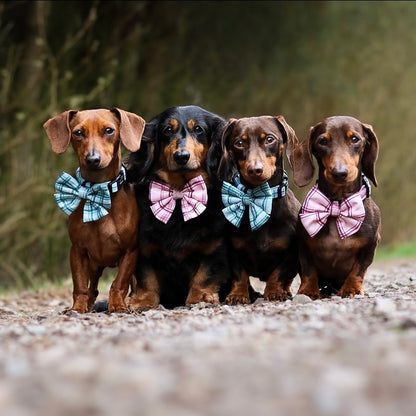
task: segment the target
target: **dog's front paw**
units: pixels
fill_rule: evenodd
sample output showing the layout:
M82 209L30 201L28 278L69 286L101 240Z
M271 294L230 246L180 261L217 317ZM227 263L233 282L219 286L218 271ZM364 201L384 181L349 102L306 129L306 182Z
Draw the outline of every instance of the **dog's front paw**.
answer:
M342 297L343 298L354 298L356 294L357 295L363 295L364 293L363 289L361 288L350 288L346 287L348 288L341 288L339 292L338 291L338 296Z
M313 300L317 300L321 298L321 296L319 290L317 291L312 291L307 290L299 289L297 293L297 295L305 295L312 299Z
M215 304L219 303L219 297L218 293L214 292L198 291L192 291L192 292L188 294L188 296L186 300L186 304L187 306L203 302L208 303Z
M134 312L140 312L145 311L151 309L157 308L159 304L159 297L155 295L151 296L143 296L133 295L127 299L127 304L129 311Z
M125 303L124 302L121 304L113 304L109 303L108 306L108 312L111 313L129 313L129 310Z
M251 302L249 296L233 294L229 294L226 298L225 300L225 304L234 306L235 305L239 305L250 304Z
M92 306L90 310L89 307L89 297L88 295L78 294L79 295L74 295L74 302L72 308L68 310L68 314L72 311L74 311L81 314L89 312L92 310Z
M264 299L267 301L285 301L293 298L291 292L286 292L282 290L275 291L271 290L267 290L267 286L264 292Z

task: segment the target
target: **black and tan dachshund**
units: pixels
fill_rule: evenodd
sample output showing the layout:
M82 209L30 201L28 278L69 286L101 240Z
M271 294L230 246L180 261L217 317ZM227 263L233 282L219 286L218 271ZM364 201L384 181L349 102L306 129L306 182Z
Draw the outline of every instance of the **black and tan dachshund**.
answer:
M342 297L353 297L358 294L363 294L363 282L366 271L373 260L376 248L380 238L380 210L370 196L370 180L376 187L375 165L378 155L378 141L372 127L352 117L342 116L328 117L313 127L308 140L297 147L294 153L294 180L297 185L304 186L310 182L314 175L313 157L317 162L319 171L317 183L307 195L301 209L298 229L299 239L299 253L302 271L301 276L301 283L298 293L307 295L315 299L335 293Z
M261 116L239 119L231 119L225 129L222 139L223 156L220 163L219 176L223 181L223 200L225 207L223 211L228 220L228 234L230 245L230 262L232 270L232 283L231 290L226 299L226 304L246 304L252 300L249 276L254 276L266 282L264 297L268 301L285 300L291 297L291 284L298 271L297 243L295 231L300 204L288 186L288 178L283 165L285 146L287 156L290 162L293 148L298 143L295 133L282 116Z
M220 183L216 177L221 151L221 135L226 122L223 118L197 106L180 106L170 108L157 115L146 126L140 151L130 154L128 174L130 180L137 182L136 192L141 213L139 237L140 252L136 270L137 290L130 300L130 309L137 310L156 307L160 304L168 308L202 302L218 303L220 291L229 278L229 272L224 235L225 219L221 213Z

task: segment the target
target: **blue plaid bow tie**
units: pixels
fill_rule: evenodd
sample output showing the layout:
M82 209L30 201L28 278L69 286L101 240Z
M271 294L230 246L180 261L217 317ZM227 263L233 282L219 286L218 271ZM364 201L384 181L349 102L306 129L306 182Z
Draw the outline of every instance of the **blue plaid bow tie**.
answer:
M222 200L225 207L222 211L227 220L237 227L239 227L247 205L249 208L249 217L251 229L255 230L261 227L270 217L273 199L285 195L287 186L287 177L285 174L282 183L276 187L270 188L269 184L265 183L254 189L247 189L246 192L243 191L244 187L239 181L238 176L234 178L235 186L227 182L223 182L222 187Z
M65 214L70 215L79 206L81 199L85 199L85 203L83 211L83 222L88 222L95 221L109 214L107 210L111 208L111 197L110 188L114 193L119 189L120 181L118 176L115 181L111 181L94 184L87 182L83 179L78 168L76 172L76 179L64 171L59 175L55 183L55 192L54 196L58 206ZM123 166L119 176L122 175L122 181L125 181L125 170Z

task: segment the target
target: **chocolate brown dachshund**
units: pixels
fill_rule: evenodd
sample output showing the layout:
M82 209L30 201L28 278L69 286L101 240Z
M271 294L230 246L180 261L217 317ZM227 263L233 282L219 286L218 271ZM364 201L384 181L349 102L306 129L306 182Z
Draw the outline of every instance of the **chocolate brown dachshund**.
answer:
M363 283L366 270L372 262L376 248L380 238L380 210L372 199L370 181L376 186L375 165L378 155L378 141L372 127L352 117L342 116L328 117L313 127L308 140L297 147L294 153L294 180L297 185L304 186L310 182L314 175L313 157L317 161L319 173L317 182L307 195L301 209L298 226L299 246L299 253L301 265L301 283L298 294L304 294L315 299L335 293L342 297L353 297L358 294L363 294Z
M223 134L222 141L223 154L219 169L219 175L223 182L223 202L225 206L223 212L228 220L228 228L227 232L230 246L230 261L232 272L232 288L226 299L226 303L234 305L248 303L254 299L249 282L249 276L256 277L266 282L264 297L268 301L285 300L291 297L291 284L298 271L296 227L300 204L288 186L288 178L283 166L285 147L287 156L290 162L293 148L298 142L295 133L282 116L260 116L230 120Z

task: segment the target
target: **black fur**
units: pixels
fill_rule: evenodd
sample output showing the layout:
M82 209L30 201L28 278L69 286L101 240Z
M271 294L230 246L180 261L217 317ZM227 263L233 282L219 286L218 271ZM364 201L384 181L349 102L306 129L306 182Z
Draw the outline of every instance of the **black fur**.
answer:
M155 275L157 279L159 300L162 305L169 308L202 301L212 302L209 296L189 297L192 280L198 272L203 277L198 287L202 289L213 286L223 291L229 276L226 248L224 242L225 219L221 213L221 206L220 184L216 176L221 152L221 137L226 121L222 118L197 106L170 107L153 118L146 126L141 149L131 154L128 160L128 179L136 183L136 192L141 214L139 236L140 252L136 272L137 285L136 298L143 300L130 303L133 309L138 309L156 306L154 296L152 301L143 301L149 290L149 276ZM182 213L180 200L176 200L176 207L169 221L165 224L156 218L150 208L149 193L149 183L153 179L168 181L172 178L177 182L199 174L203 174L208 190L208 200L206 210L197 217L185 222ZM203 144L206 156L199 168L195 169L166 167L162 159L164 150L173 143L182 141L182 147L186 137L190 146ZM170 133L173 118L178 126L176 132ZM193 120L199 129L189 129L189 120Z

